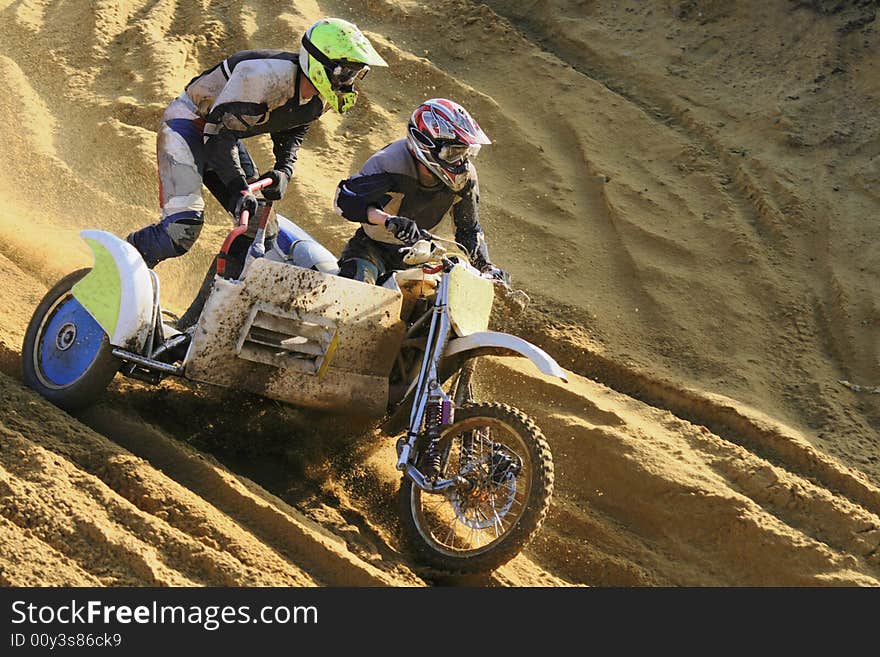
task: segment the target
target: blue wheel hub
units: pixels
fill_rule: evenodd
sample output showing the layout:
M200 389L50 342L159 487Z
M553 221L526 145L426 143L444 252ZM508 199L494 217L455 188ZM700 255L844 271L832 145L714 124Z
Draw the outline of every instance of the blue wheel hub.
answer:
M37 371L48 386L59 388L67 387L82 377L88 370L99 353L105 333L96 321L74 297L70 296L60 302L41 332L37 346Z

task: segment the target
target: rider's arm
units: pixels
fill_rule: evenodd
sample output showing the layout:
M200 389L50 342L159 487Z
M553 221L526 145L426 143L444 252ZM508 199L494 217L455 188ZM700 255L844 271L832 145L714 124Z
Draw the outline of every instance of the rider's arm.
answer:
M485 236L479 221L478 209L479 203L479 188L475 170L471 164L472 179L452 208L452 213L455 226L455 239L466 248L471 257L471 264L480 269L490 262Z
M368 223L375 225L384 226L388 218L392 216L375 206L370 206L367 211L367 215Z
M240 161L239 151L237 145L238 137L235 133L222 129L213 135L205 135L205 168L216 172L225 186L229 188L243 189L246 185L246 176Z
M391 199L389 192L393 191L396 186L393 176L387 173L373 173L365 175L357 175L340 182L337 188L334 203L334 207L338 214L353 222L382 225L388 215L381 210Z
M273 152L275 159L275 164L274 169L284 171L290 179L293 174L294 168L298 155L298 151L309 129L309 124L305 124L284 131L272 133L271 138L273 142Z

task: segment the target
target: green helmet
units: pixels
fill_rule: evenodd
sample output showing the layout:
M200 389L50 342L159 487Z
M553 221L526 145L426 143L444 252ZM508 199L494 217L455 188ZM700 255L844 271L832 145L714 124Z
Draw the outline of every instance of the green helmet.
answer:
M353 23L337 18L324 18L314 23L303 36L299 57L300 68L316 89L322 98L339 113L344 113L354 105L358 94L354 89L354 82L364 77L371 66L387 66L386 62L375 50L369 41Z

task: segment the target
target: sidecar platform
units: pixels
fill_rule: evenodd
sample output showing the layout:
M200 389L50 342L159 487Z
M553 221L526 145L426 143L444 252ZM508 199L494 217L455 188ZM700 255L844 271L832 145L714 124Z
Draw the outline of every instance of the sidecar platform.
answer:
M380 417L385 412L388 399L388 378L406 329L400 318L402 298L401 292L263 258L253 261L241 282L217 277L200 318L183 365L185 378L251 392L292 404L352 414Z

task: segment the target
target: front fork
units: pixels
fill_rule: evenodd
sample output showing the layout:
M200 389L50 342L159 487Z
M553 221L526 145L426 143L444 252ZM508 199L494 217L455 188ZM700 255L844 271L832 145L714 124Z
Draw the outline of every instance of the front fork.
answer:
M418 377L406 436L398 440L398 457L397 468L422 489L431 492L437 492L459 483L458 479L434 481L439 474L439 454L435 453L442 428L453 421L454 404L442 389L438 374L439 365L449 337L450 323L448 312L448 276L443 276L438 286L433 315L427 339L427 346ZM422 460L429 469L429 473L422 472L415 464L414 449L424 424L426 458Z

